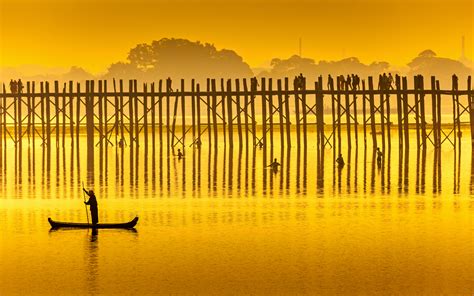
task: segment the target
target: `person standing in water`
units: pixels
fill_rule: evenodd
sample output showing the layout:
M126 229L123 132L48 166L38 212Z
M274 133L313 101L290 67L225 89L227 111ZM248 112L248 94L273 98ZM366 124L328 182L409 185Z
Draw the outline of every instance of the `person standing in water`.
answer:
M178 149L178 154L177 152L178 160L179 160L184 157L184 154L180 151L182 150Z
M377 163L378 167L380 167L382 163L382 160L383 154L379 147L378 146L376 151L377 155Z
M342 168L345 164L344 160L341 153L340 155L339 153L338 159L337 157L336 162L338 166L338 168Z
M90 206L90 209L93 227L94 226L97 224L98 224L98 206L96 197L93 191L94 190L91 190L87 191L87 190L83 188L83 191L89 196L89 200L86 202L84 202L85 204Z
M278 167L282 165L281 164L277 162L277 158L275 158L273 162L269 165L267 166L272 168L271 169L275 172L279 171L278 170Z

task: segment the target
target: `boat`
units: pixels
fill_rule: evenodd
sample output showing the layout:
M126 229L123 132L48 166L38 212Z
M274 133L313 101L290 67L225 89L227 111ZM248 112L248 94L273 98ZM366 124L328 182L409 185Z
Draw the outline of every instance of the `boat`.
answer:
M136 225L138 221L138 217L135 217L134 219L128 222L124 223L98 223L97 225L93 226L92 224L88 223L61 222L55 221L48 217L48 221L53 229L62 228L84 228L107 229L133 229Z

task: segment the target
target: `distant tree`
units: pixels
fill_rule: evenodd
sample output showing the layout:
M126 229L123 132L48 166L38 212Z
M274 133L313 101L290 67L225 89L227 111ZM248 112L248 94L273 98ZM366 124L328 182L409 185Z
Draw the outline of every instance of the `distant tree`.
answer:
M472 74L472 69L465 66L462 62L455 60L447 58L437 57L435 53L431 50L426 50L422 52L408 64L410 69L408 73L409 76L420 74L428 77L431 76L436 76L437 79L440 80L441 85L446 87L450 86L451 80L451 75L456 74L460 79L464 79L467 76Z
M270 72L272 76L279 77L289 77L296 76L302 73L306 75L313 75L316 71L316 65L314 60L309 58L303 58L297 55L293 55L288 59L282 59L276 58L272 59L270 64L272 68Z
M135 48L131 49L129 53L127 59L131 62L129 63L139 69L147 69L152 68L155 66L156 62L155 57L152 46L147 44L138 44Z
M287 59L282 59L276 58L271 61L271 69L262 72L259 76L266 77L272 77L276 78L291 77L295 76L301 73L306 76L311 77L316 77L321 75L326 76L330 74L334 76L339 75L356 74L362 77L365 77L370 75L377 76L385 71L387 71L390 66L387 62L375 62L369 65L363 64L357 58L353 57L348 58L337 61L321 61L317 63L312 59L308 58L305 58L295 55Z
M110 79L114 78L121 79L140 79L144 78L145 74L144 70L138 68L136 64L120 62L110 65L109 67L106 74L104 76L105 79Z
M238 54L231 50L217 50L214 45L207 43L194 42L184 39L164 38L149 44L140 44L131 49L127 57L128 63L117 63L110 66L107 75L108 77L119 76L142 75L148 79L165 78L169 77L177 79L181 78L188 79L194 78L198 79L213 78L240 78L253 76L251 69Z

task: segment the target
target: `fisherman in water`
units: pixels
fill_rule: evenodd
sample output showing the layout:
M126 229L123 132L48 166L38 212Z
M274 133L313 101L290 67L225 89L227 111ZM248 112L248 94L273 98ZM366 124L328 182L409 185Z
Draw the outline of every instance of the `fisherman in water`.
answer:
M342 169L343 168L345 164L344 160L341 153L340 155L339 153L338 159L337 157L336 162L337 164L339 169Z
M277 158L275 158L273 162L269 165L267 166L270 167L271 167L272 171L276 173L278 171L278 167L282 165L281 164L277 162Z
M84 202L85 204L90 206L91 217L92 219L92 223L95 227L96 224L98 224L98 206L95 194L94 194L93 190L91 190L87 191L87 190L83 188L83 191L89 196L89 200L86 202Z

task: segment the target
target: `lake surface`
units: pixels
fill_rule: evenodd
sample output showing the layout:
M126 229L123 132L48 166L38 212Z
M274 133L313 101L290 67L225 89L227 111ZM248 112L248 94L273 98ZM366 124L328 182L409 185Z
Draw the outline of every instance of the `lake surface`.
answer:
M229 148L221 142L216 152L204 142L200 150L186 147L185 158L180 160L158 146L138 149L108 147L102 158L96 153L93 167L86 165L86 138L82 138L78 157L67 142L64 150L52 146L49 158L38 141L33 148L24 141L20 159L15 160L15 147L9 143L6 163L0 173L0 224L2 228L0 240L0 295L64 295L229 294L289 295L300 294L474 294L474 172L469 133L466 129L460 151L445 144L438 155L430 144L424 154L412 144L409 150L399 154L396 132L392 131L391 150L386 149L383 168L376 166L370 142L366 151L362 140L349 151L343 149L346 166L340 170L334 166L333 151L329 147L319 154L314 143L310 141L306 151L293 145L290 151L270 150ZM125 222L136 216L140 218L135 231L117 230L100 230L96 236L87 230L51 230L47 220L86 222L86 210L83 203L82 182L97 193L100 222ZM275 156L282 165L277 174L265 167ZM410 143L416 142L413 130Z

